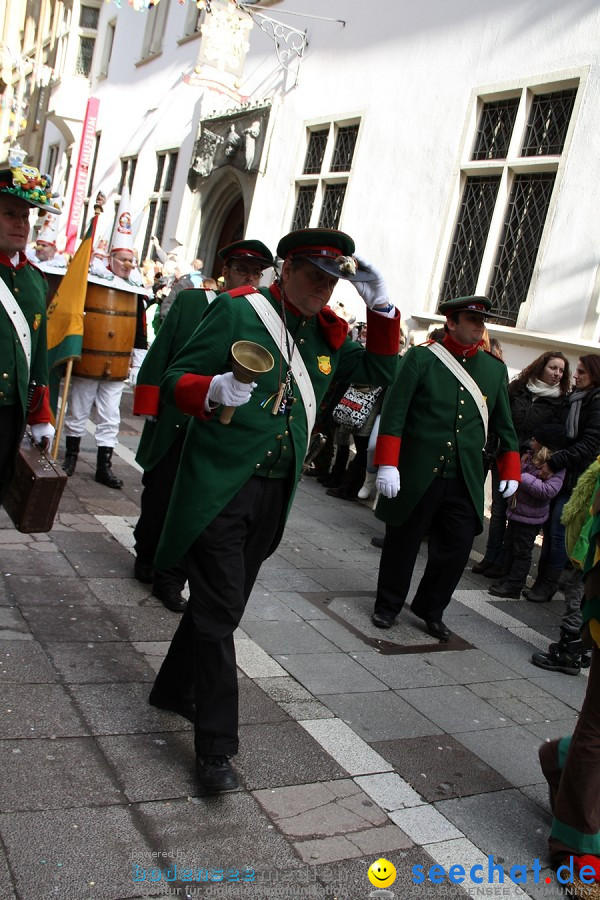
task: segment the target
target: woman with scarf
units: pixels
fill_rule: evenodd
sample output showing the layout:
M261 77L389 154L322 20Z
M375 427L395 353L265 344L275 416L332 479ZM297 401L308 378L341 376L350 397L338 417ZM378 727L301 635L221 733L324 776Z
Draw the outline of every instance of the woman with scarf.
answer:
M527 452L532 434L540 425L559 424L564 420L564 410L570 383L569 363L561 351L549 351L542 354L516 376L508 387L513 423L518 436L520 452ZM495 482L499 480L494 466L492 466L492 504L488 538L484 559L473 567L473 572L491 578L499 578L503 572L502 546L506 527L506 501L497 490Z

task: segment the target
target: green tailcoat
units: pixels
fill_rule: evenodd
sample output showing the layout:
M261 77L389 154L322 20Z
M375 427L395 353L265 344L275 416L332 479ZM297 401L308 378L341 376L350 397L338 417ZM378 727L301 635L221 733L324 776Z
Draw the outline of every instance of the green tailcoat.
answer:
M151 470L168 450L182 430L187 427L189 416L174 407L161 402L159 396L160 383L172 360L192 336L210 303L203 289L191 289L179 292L172 305L140 368L135 393L134 414L156 415L157 421L146 421L137 451L136 460L145 471Z
M13 294L29 325L31 338L31 367L28 374L26 357L14 328L3 305L0 304L0 404L10 404L19 406L24 419L26 414L28 386L30 382L35 382L39 385L48 385L46 318L46 304L47 282L41 273L28 263L17 270L0 264L0 276Z
M156 557L156 567L166 568L178 562L205 528L254 474L270 471L274 462L289 473L289 511L307 448L307 422L299 390L294 386L295 403L285 415L272 415L273 401L286 370L278 348L252 307L243 297L223 293L211 304L193 337L176 357L161 383L161 396L166 403L188 408L193 397L198 396L196 413L189 424L176 481ZM327 342L316 317L305 319L286 312L288 330L295 336L295 353L301 355L310 376L318 405L333 380L385 386L393 380L396 366L399 317L389 319L367 311L369 341L366 349L346 338L337 350ZM236 409L231 423L225 426L219 422L219 410L209 418L202 412L209 378L195 379L191 376L209 376L231 370L230 348L237 340L250 340L263 345L274 356L275 368L260 377L248 403ZM268 288L260 291L279 314L280 303Z
M411 348L401 360L395 382L387 391L382 410L375 463L397 466L399 453L400 491L394 499L380 497L376 509L377 517L387 523L398 526L406 520L430 485L434 478L463 476L479 518L483 524L484 490L483 448L486 441L481 415L470 393L435 355L425 345ZM498 434L500 442L499 470L502 478L521 479L517 437L512 423L507 388L507 370L504 364L489 353L480 351L470 357L456 357L479 387L486 401L489 415L489 433Z

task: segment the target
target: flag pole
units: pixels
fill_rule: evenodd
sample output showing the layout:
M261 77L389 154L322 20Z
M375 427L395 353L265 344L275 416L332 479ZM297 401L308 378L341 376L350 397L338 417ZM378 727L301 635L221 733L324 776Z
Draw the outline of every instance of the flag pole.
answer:
M52 451L53 458L57 459L61 434L64 422L66 411L67 399L70 383L73 365L73 357L67 361L63 385L63 390L61 400L61 406L54 439L54 443Z

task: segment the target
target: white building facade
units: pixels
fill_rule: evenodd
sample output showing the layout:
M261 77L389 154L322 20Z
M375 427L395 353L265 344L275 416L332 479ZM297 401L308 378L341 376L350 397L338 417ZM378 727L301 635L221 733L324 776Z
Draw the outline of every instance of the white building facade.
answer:
M296 227L323 224L352 233L359 251L384 271L391 296L419 338L435 320L440 300L475 292L491 296L498 316L489 331L501 339L510 368L517 371L545 349L561 347L573 361L581 352L595 352L600 334L600 177L600 10L593 0L506 0L501 4L438 0L418 5L405 0L383 0L369 7L357 0L278 0L244 5L214 0L211 12L169 0L146 12L87 0L72 15L96 27L76 35L94 41L84 45L90 78L66 77L52 85L40 162L64 179L70 153L65 211L68 217L87 97L98 100L96 131L88 165L82 228L98 189L108 196L104 227L109 229L124 181L131 187L133 228L139 253L146 256L154 233L167 251L181 243L188 258L203 257L207 274L216 271L218 247L244 236L261 239L274 250L281 235ZM98 14L81 15L87 5Z

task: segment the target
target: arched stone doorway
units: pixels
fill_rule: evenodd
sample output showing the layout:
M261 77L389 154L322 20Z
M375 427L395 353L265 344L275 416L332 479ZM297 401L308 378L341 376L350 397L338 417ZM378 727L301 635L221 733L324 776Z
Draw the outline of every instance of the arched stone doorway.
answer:
M216 279L222 274L222 262L218 256L218 251L222 248L236 241L243 239L245 230L244 211L244 206L243 199L240 197L231 209L224 222L218 237L216 245L216 251L212 269L212 277Z
M246 222L246 207L244 187L240 182L237 172L224 172L220 177L211 176L201 190L200 202L201 216L200 236L196 255L204 261L204 272L217 279L221 274L221 262L218 256L218 249L244 237Z

